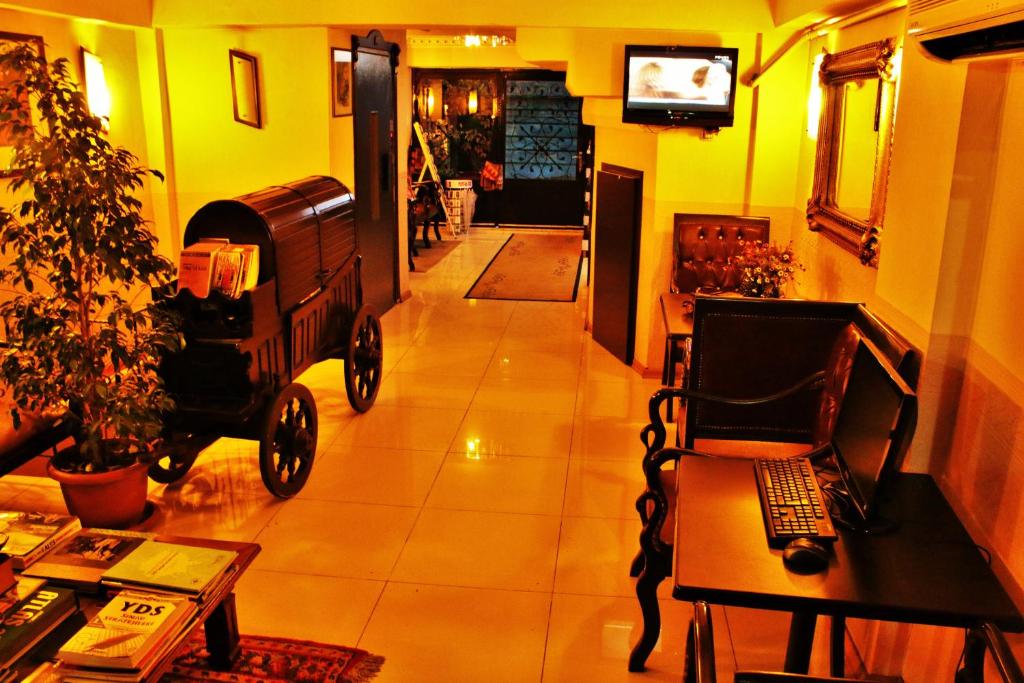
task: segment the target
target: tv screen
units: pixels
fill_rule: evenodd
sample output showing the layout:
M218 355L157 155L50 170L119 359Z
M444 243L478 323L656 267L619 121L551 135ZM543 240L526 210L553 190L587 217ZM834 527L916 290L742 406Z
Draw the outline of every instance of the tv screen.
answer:
M627 45L625 55L623 106L623 122L678 126L692 126L709 128L732 126L735 96L738 53L737 48Z

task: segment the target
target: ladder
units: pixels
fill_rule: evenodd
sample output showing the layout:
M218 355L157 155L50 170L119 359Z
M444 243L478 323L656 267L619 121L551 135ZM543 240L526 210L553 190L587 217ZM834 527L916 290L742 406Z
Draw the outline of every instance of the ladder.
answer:
M457 237L462 230L462 214L461 207L456 207L446 191L428 144L427 143L420 123L416 120L413 124L415 134L425 159L424 166L415 182L422 183L429 172L430 178L429 182L433 182L437 186L437 191L445 216L446 225L451 235Z

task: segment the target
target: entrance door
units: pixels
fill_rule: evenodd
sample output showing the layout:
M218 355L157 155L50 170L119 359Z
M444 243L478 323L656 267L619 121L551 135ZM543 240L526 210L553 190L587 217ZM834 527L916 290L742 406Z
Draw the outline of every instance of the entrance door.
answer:
M581 129L582 98L571 96L565 86L564 74L549 72L514 72L505 78L505 151L504 188L501 199L500 219L501 223L542 225L583 226L585 183Z
M604 164L597 176L597 201L592 252L594 261L593 284L594 309L592 331L595 340L627 365L631 365L634 355L642 197L642 172L615 166Z
M353 109L356 215L359 248L362 255L361 279L365 302L375 305L380 315L393 306L400 296L398 273L398 224L396 114L396 70L398 63L399 46L384 40L380 31L373 30L365 37L353 37Z

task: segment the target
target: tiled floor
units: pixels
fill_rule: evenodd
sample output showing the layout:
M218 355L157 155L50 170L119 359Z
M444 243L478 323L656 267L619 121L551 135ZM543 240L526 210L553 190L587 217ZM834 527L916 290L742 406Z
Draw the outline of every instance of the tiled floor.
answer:
M507 236L492 230L479 230L427 274L412 274L412 298L383 316L386 374L376 406L357 416L346 403L340 361L322 362L300 378L317 396L321 430L317 460L309 483L296 499L284 502L271 498L260 481L255 441L222 440L202 455L183 483L170 487L154 486L150 497L159 505L162 531L259 542L264 550L239 584L239 620L243 632L287 636L359 646L387 657L379 681L678 681L689 607L663 599L664 632L644 674L627 674L626 656L639 634L640 617L627 571L640 527L631 505L640 487L640 430L645 423L646 398L659 386L616 361L584 332L586 288L576 304L468 300L461 298ZM738 656L744 666L778 667L786 621L770 614L716 609L720 669L730 672ZM47 479L13 476L0 482L0 505L25 509L63 509L58 492Z

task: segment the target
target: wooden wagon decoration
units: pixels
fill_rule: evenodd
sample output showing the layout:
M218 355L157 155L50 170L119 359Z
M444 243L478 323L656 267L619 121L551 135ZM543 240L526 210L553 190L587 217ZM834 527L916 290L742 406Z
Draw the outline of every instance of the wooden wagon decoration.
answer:
M206 204L189 220L184 237L185 247L208 238L227 238L231 243L259 245L259 275L256 287L233 298L214 290L205 298L198 298L186 289L161 299L180 314L186 343L183 349L162 359L160 373L176 407L166 418L166 450L150 470L150 477L163 484L178 481L188 472L200 452L221 436L259 440L260 475L269 491L282 499L295 495L308 479L316 452L318 423L313 393L295 380L314 363L330 358L344 359L344 381L350 406L362 413L373 405L381 382L383 349L380 323L374 309L363 302L353 193L332 177L315 176L238 197Z

